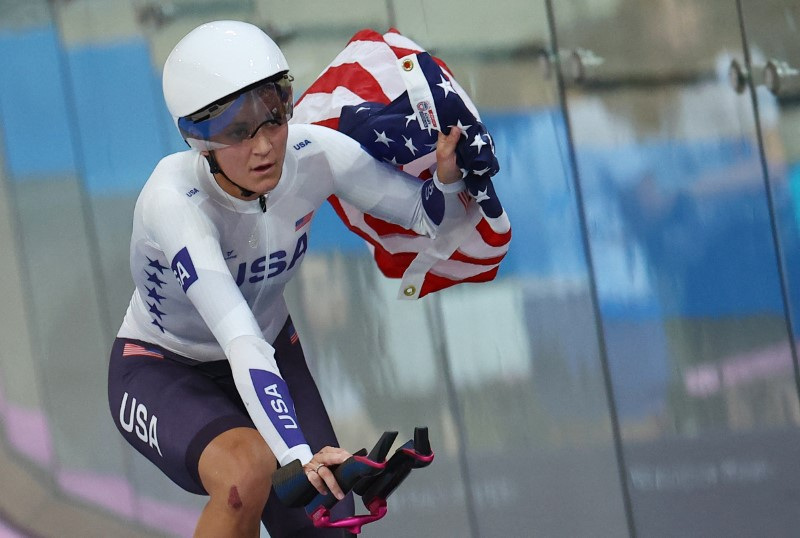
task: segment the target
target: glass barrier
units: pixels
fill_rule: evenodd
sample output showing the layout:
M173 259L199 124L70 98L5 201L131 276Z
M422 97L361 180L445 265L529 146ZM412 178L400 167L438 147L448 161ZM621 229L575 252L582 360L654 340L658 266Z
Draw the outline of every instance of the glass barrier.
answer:
M732 88L744 91L735 82L749 82L755 92L762 145L774 214L774 222L778 235L787 302L790 307L795 336L797 332L798 309L800 305L800 287L797 280L800 247L798 209L798 179L800 171L800 147L797 135L800 116L800 87L797 66L800 62L800 52L795 45L798 31L795 22L798 15L797 8L790 2L774 0L756 5L748 1L741 3L748 54L734 60L729 68Z
M796 473L776 446L795 437L797 399L786 320L754 117L749 96L736 94L728 84L728 66L743 50L735 2L640 2L596 3L591 17L582 9L589 3L576 1L554 5L567 88L567 101L580 176L616 407L622 433L627 479L637 533L650 536L752 534L795 518L777 506Z

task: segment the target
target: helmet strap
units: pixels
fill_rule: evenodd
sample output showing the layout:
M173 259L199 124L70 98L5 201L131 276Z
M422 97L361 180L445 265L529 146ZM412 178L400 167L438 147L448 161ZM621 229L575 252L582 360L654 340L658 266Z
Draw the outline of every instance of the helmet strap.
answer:
M206 157L212 174L219 174L230 183L239 189L242 196L249 197L256 193L241 186L229 178L221 168L217 161L213 151L209 151L209 153Z

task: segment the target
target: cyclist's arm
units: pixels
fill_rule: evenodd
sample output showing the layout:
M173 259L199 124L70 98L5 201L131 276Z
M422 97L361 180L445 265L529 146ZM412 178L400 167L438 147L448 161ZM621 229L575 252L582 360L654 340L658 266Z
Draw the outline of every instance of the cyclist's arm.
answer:
M396 169L392 165L378 161L363 149L359 143L340 133L329 130L323 142L326 146L328 160L333 178L333 193L364 212L427 236L434 237L441 231L447 228L447 224L458 220L465 215L466 209L459 199L459 194L465 190L463 179L450 184L442 184L437 176L424 182Z
M250 309L238 288L223 258L217 230L209 218L195 205L181 194L167 189L149 192L143 206L143 216L149 235L162 249L185 293L216 338L229 360L237 389L255 425L282 466L298 458L304 464L313 456L295 417L294 406L285 382L281 377L274 358L274 349L264 340L260 329Z

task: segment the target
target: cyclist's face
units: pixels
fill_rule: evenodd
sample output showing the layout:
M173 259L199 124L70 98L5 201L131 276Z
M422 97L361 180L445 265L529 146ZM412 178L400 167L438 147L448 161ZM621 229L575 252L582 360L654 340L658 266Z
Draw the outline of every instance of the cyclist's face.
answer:
M237 184L256 193L247 199L253 199L274 189L281 178L286 150L288 131L288 124L264 123L251 138L247 138L233 145L215 150L214 154L219 165L226 175ZM223 179L219 181L221 187L230 194L241 198L241 191L233 185Z

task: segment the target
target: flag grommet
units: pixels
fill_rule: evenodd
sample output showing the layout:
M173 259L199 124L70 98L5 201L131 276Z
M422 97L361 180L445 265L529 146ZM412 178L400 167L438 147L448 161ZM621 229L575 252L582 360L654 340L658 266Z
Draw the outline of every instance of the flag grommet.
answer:
M405 71L410 71L414 69L414 65L413 61L409 59L405 59L402 63L402 66Z
M416 294L416 290L415 286L409 286L404 289L404 295L405 295L409 297L413 296Z

